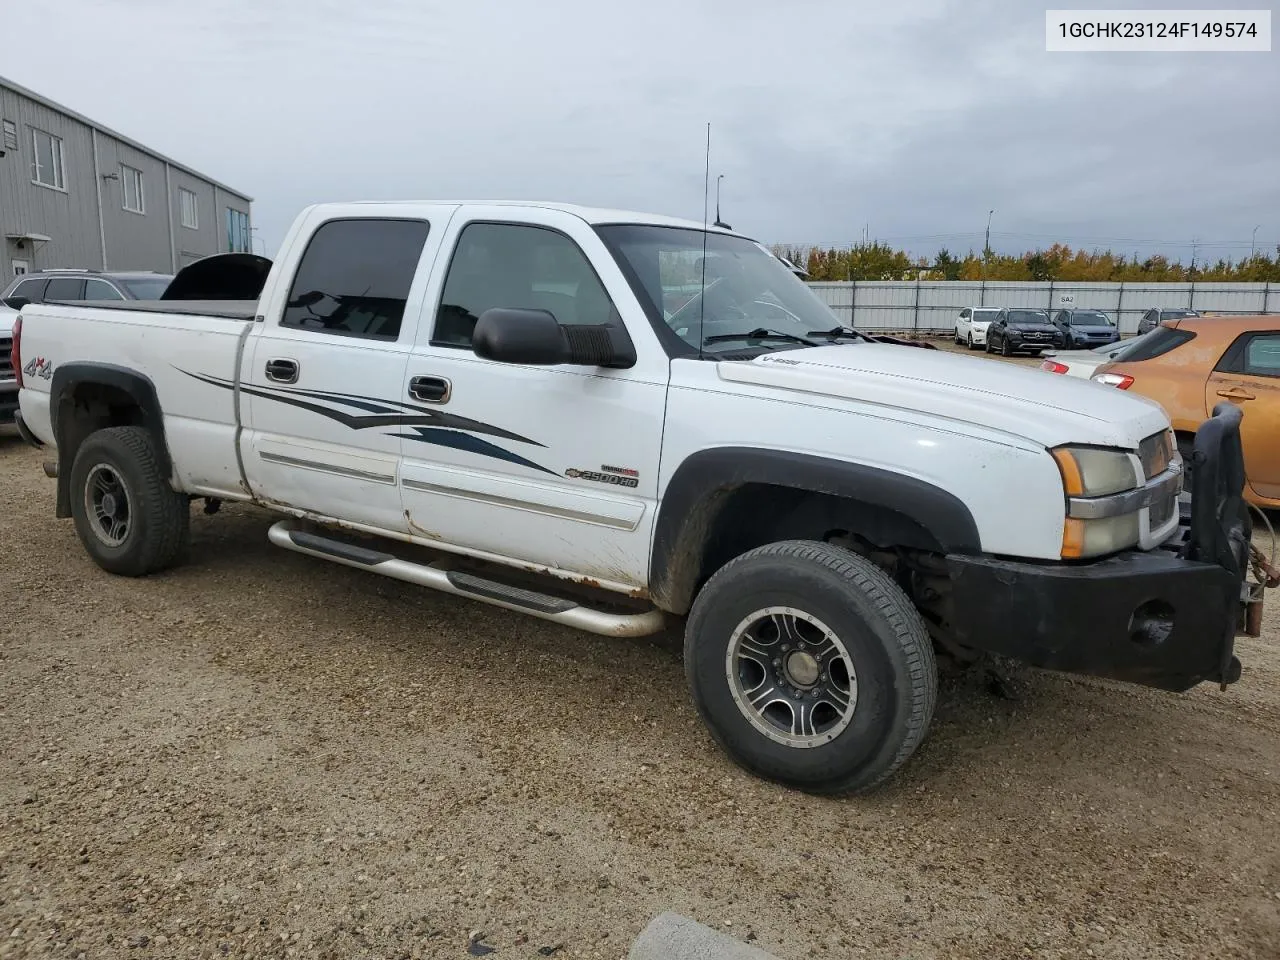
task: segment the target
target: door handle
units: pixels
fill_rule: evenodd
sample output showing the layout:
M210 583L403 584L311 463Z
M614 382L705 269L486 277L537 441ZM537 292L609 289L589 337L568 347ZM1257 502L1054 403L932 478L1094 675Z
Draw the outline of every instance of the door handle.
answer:
M1235 400L1248 400L1255 399L1255 395L1239 387L1232 387L1228 389L1217 391L1217 395L1224 398Z
M451 396L451 383L447 378L431 376L417 376L410 379L408 392L411 397L422 402L440 404L447 403Z
M265 368L266 379L282 383L296 383L299 376L299 365L295 360L284 358L275 358L267 361Z

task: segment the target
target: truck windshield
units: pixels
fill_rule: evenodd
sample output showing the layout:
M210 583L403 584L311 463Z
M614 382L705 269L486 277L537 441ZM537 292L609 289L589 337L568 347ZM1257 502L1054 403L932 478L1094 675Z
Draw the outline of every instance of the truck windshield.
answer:
M761 245L744 238L717 233L705 234L705 290L703 286L704 235L697 229L644 225L618 224L597 227L597 231L611 251L652 320L663 327L687 347L710 354L775 351L803 346L814 331L829 331L841 325L832 311L799 279ZM749 337L753 331L767 331L768 337Z

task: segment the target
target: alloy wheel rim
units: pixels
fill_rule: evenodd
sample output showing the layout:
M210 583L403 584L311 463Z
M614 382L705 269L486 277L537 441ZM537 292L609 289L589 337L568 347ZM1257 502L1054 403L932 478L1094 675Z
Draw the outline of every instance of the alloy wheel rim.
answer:
M835 633L814 615L790 606L769 606L745 616L730 635L725 661L726 675L734 702L753 728L771 740L796 748L812 748L828 744L847 728L854 715L858 699L857 676L849 650Z
M128 491L116 470L108 464L97 464L88 472L85 484L85 501L86 513L95 536L104 544L110 547L120 547L129 535L133 510Z

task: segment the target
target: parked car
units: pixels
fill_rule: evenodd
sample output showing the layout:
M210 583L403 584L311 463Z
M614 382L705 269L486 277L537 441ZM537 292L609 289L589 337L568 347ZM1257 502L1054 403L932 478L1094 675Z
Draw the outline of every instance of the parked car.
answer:
M1189 309L1151 308L1144 313L1138 324L1138 333L1146 333L1158 326L1166 320L1178 319L1202 316L1199 311Z
M41 303L49 301L95 301L158 300L172 279L172 275L150 272L102 272L94 270L48 269L21 275L15 278L0 295L0 300L12 309L18 302Z
M1152 332L1138 348L1097 369L1092 380L1156 400L1169 416L1185 459L1189 456L1195 432L1223 400L1240 407L1244 413L1240 430L1243 445L1247 500L1261 507L1280 508L1280 316L1241 315L1185 318L1166 322Z
M872 340L848 328L787 268L749 237L667 217L552 204L362 203L310 206L294 223L256 301L173 300L129 306L49 304L24 307L12 347L22 386L19 431L52 449L56 516L69 517L88 555L107 572L140 576L177 564L189 544L190 501L252 501L279 515L268 539L286 549L613 637L654 633L683 618L686 670L696 707L722 748L755 773L818 793L870 789L885 781L922 742L937 696L934 638L962 661L989 652L1047 667L1177 690L1240 678L1233 651L1248 536L1239 490L1216 490L1222 509L1193 529L1176 508L1183 474L1168 420L1155 403L1028 370ZM706 283L680 317L663 314L665 284L685 281L662 267L705 255ZM1224 417L1204 429L1214 462L1233 452L1237 423ZM498 641L518 657L518 635Z
M0 426L10 427L14 421L19 405L19 391L16 377L11 361L12 332L18 312L0 302Z
M1090 350L1046 351L1040 369L1047 372L1076 378L1089 379L1098 368L1104 364L1121 358L1128 351L1136 348L1151 334L1143 334L1132 338L1103 345Z
M999 308L991 307L969 307L962 309L955 322L954 335L954 343L966 345L971 351L985 345L989 325L999 312Z
M1078 309L1064 309L1057 312L1053 318L1054 325L1062 335L1064 349L1084 349L1105 346L1120 340L1120 335L1117 325L1108 314L1100 310Z
M1045 349L1063 346L1063 335L1051 321L1047 309L1002 308L988 327L984 348L987 353L999 352L1006 357L1024 351L1035 357Z

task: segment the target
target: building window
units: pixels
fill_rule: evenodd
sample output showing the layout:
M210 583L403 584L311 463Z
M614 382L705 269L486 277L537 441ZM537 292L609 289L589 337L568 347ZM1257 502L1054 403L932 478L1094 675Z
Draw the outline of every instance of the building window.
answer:
M33 129L32 134L33 145L32 178L35 183L60 190L65 190L65 172L63 162L62 140L44 131Z
M198 229L199 225L198 208L198 199L196 194L184 188L179 188L181 226L192 229Z
M251 252L250 236L248 214L228 207L226 213L228 251L233 252Z
M145 203L142 172L127 165L121 164L122 204L124 210L141 214L145 214Z
M16 151L18 148L18 134L16 125L13 121L7 120L2 121L3 133L3 146L6 151Z

